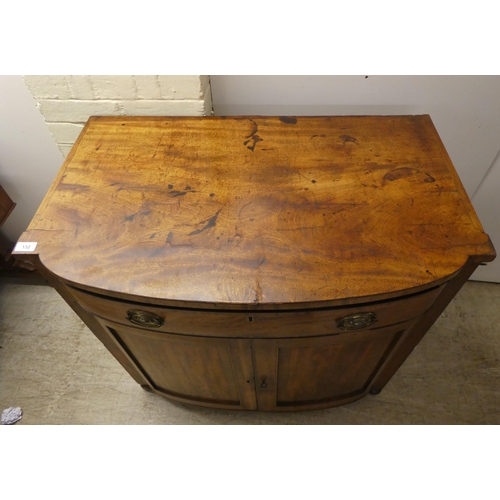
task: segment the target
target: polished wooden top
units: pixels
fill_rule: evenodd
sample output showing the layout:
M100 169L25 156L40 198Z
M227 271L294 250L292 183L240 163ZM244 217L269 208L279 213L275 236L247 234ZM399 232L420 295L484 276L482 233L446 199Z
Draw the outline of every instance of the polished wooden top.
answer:
M103 289L116 296L150 297L184 305L233 304L258 308L284 304L317 305L376 296L380 298L432 286L456 273L469 257L488 262L495 255L429 116L269 117L91 117L21 241L35 241L42 264L66 281L94 290Z

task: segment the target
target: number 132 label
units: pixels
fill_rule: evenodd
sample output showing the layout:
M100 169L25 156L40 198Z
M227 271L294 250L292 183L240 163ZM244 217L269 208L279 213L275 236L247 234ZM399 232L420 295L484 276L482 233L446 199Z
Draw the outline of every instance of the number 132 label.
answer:
M37 245L37 242L18 242L15 246L14 251L34 251Z

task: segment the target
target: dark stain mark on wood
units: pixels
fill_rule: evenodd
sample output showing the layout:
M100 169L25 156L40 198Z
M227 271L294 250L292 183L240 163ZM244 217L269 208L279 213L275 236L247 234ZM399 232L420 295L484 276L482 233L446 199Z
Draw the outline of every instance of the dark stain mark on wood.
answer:
M125 217L124 221L133 221L134 219L140 212L139 212L132 214L126 217Z
M313 184L317 182L317 181L313 179L313 180L310 181L313 183Z
M173 197L183 196L187 194L187 192L185 191L171 191L170 195Z
M205 220L200 222L199 224L203 224L206 223L206 225L200 229L198 229L188 234L191 236L199 234L215 226L216 224L217 219L222 209L219 209L213 216L208 219Z
M184 189L187 191L191 190L191 186L186 186Z
M139 211L124 218L124 222L127 221L133 221L136 216L140 214L145 215L149 215L151 212L152 211L142 212Z
M163 252L163 248L159 248L157 249L149 255L149 258L151 258L155 257Z
M58 187L56 188L59 190L71 190L75 191L79 190L81 191L85 191L89 189L89 186L86 185L74 184L59 183Z
M258 266L260 266L266 262L266 258L265 257L261 257L258 262Z
M303 174L299 171L298 170L294 171L290 171L286 168L284 169L288 172L286 173L295 173L299 175L301 177L310 182L316 183L315 182L317 181L311 179ZM308 172L309 176L311 173L312 172Z
M394 169L385 175L383 179L383 184L394 181L400 179L409 177L420 172L418 171L420 170L409 167L401 167Z
M254 290L256 297L255 295L254 303L258 303L262 301L262 292L260 284L261 283L257 283L256 287Z
M283 116L279 118L282 123L291 124L296 124L297 122L297 118L295 117Z
M117 192L119 192L123 190L125 190L125 188L121 187L117 189Z
M253 125L254 127L252 131L249 135L246 136L246 138L250 138L254 136L257 132L258 130L258 126L256 122L254 120L250 119L249 120Z
M254 127L251 133L247 136L246 137L247 141L244 141L244 145L250 150L253 152L255 149L256 144L263 141L263 139L257 135L258 127L257 123L254 120L250 119L249 120L254 126ZM253 140L253 144L249 145L247 144L250 144Z
M177 245L166 242L167 244L153 251L149 256L150 258L158 256L162 254L166 254L167 253L171 250L177 251L185 248L187 248L191 249L195 247L190 243L186 244L179 244Z
M311 135L311 139L318 137L324 138L327 136L324 134L316 134L312 136Z
M209 193L211 194L208 196L213 197L216 195L214 193Z
M320 225L306 226L287 228L277 228L277 231L284 232L289 232L307 230L316 229L324 227L324 223Z
M431 183L435 182L435 178L430 175L431 174L426 173L426 179L425 177L424 182Z
M168 237L167 235L166 243L171 244L173 239L173 232L169 232Z
M254 218L250 218L249 221L254 221Z
M150 239L153 239L156 235L158 233L154 233L150 235Z
M173 189L173 185L172 184L168 184L168 186L166 186L170 189Z
M393 165L386 163L381 163L366 161L363 165L368 169L364 172L367 176L375 170L388 170L396 168L398 168L397 165Z
M351 142L357 144L358 144L357 139L351 136L347 135L342 135L338 137L343 140L344 146L347 142Z
M100 147L98 147L94 149L97 151L100 150Z
M244 142L244 145L248 147L246 148L250 150L253 152L255 149L255 147L258 142L262 142L263 140L262 138L255 134L249 139ZM248 145L252 140L253 142L253 144L252 145Z

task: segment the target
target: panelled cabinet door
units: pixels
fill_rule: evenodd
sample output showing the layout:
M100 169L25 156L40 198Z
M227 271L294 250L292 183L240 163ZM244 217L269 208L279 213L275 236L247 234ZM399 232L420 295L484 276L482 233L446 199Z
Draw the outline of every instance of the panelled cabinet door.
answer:
M254 347L256 378L257 404L259 410L291 410L328 407L353 401L366 393L372 381L411 323L406 323L362 332L316 337L289 339L254 340Z
M246 410L256 409L255 389L253 375L251 341L238 339L208 338L157 332L139 328L129 327L100 320L132 361L148 380L154 390L184 403Z

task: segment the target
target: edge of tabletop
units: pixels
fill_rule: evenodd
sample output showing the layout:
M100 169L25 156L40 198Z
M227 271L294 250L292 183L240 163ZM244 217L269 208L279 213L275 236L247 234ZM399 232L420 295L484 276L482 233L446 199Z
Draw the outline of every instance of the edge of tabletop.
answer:
M436 280L413 287L374 295L334 299L323 301L318 301L290 303L278 303L262 302L258 303L210 302L199 302L191 300L177 300L159 297L148 297L110 290L101 289L81 283L76 283L56 274L44 265L38 250L30 252L22 251L13 251L12 255L18 260L25 260L29 261L41 270L42 274L56 277L67 285L92 293L120 299L176 307L210 309L244 309L248 310L309 309L325 307L332 307L393 299L403 296L419 293L447 282L459 273L467 263L472 262L478 263L489 262L495 259L496 253L490 239L486 234L474 210L469 198L429 114L397 116L419 116L435 133L436 141L445 162L457 188L468 202L468 213L476 229L487 237L487 241L478 246L476 253L464 253L464 263L453 272ZM95 121L143 121L148 120L225 118L221 117L139 116L92 116L88 120L64 162L26 231L21 236L18 241L23 242L30 241L30 231L37 232L36 228L32 227L37 215L43 214L63 176L87 130ZM254 118L281 118L261 115ZM251 116L235 116L230 118L247 118ZM322 118L318 116L310 118Z

